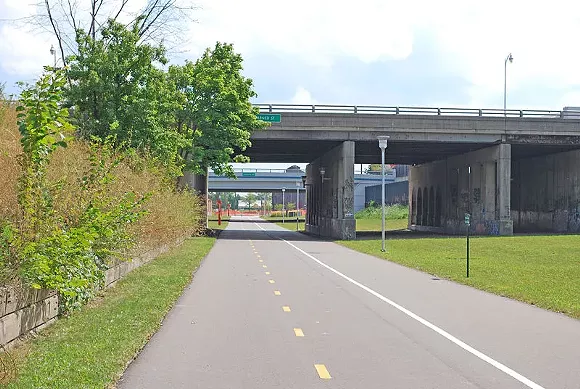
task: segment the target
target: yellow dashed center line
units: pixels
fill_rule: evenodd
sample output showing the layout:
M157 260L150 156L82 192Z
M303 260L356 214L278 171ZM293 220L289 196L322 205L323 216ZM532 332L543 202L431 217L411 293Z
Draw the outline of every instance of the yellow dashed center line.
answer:
M274 284L276 282L273 280L269 280L269 281L270 284Z
M263 263L263 260L260 259L259 262L262 263Z
M276 290L275 292L274 290L274 294L277 296L280 296L281 294L281 292Z
M284 312L291 312L290 307L288 306L283 306L282 308Z
M266 275L270 275L270 272L266 271L265 273Z
M323 364L315 364L314 366L318 374L321 379L331 379L331 377L325 365Z
M262 258L261 257L258 253L257 256L258 258Z
M294 328L294 332L297 337L304 337L304 334L302 329L298 328Z
M267 265L262 265L263 268L267 268Z

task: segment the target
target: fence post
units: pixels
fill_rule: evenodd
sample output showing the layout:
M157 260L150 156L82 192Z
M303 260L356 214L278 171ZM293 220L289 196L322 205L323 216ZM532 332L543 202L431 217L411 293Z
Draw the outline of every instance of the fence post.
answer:
M315 110L315 105L312 105L312 111L314 114Z
M357 114L358 113L357 106L354 106L354 113Z

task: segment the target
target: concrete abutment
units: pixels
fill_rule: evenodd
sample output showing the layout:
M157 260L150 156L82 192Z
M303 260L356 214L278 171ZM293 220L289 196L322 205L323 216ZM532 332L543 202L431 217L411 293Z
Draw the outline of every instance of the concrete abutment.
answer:
M580 232L580 150L571 151L530 158L521 159L512 163L512 192L511 207L515 232L537 232L576 233Z
M500 144L486 148L441 160L412 167L410 177L410 202L409 225L410 230L437 232L451 234L464 234L468 231L465 222L465 213L471 213L471 233L482 235L511 235L513 231L510 209L511 144Z
M356 239L356 223L354 217L354 171L355 143L351 141L345 141L314 161L307 165L306 172L307 207L306 232L319 236L345 240ZM324 168L324 175L321 174L321 168Z

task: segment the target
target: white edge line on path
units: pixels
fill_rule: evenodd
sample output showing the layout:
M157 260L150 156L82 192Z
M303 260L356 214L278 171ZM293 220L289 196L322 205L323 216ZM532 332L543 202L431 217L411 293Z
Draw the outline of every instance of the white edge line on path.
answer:
M280 239L298 251L334 273L390 305L429 328L468 352L472 354L510 376L532 389L546 389L508 367L474 348L442 329L416 314L368 287L351 278L321 261L293 244L284 239ZM267 231L257 223L255 223L262 231Z

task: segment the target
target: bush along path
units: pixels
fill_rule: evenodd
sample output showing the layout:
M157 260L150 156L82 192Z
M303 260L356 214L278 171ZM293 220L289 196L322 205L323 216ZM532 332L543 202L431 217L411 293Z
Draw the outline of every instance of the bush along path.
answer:
M105 388L113 386L126 367L156 331L167 313L192 279L194 273L215 242L214 238L188 238L182 245L130 273L114 287L105 291L94 301L74 312L68 317L63 317L27 345L25 350L15 350L14 353L27 353L19 357L10 382L6 382L8 389L52 389ZM13 359L9 353L5 353L3 364Z

